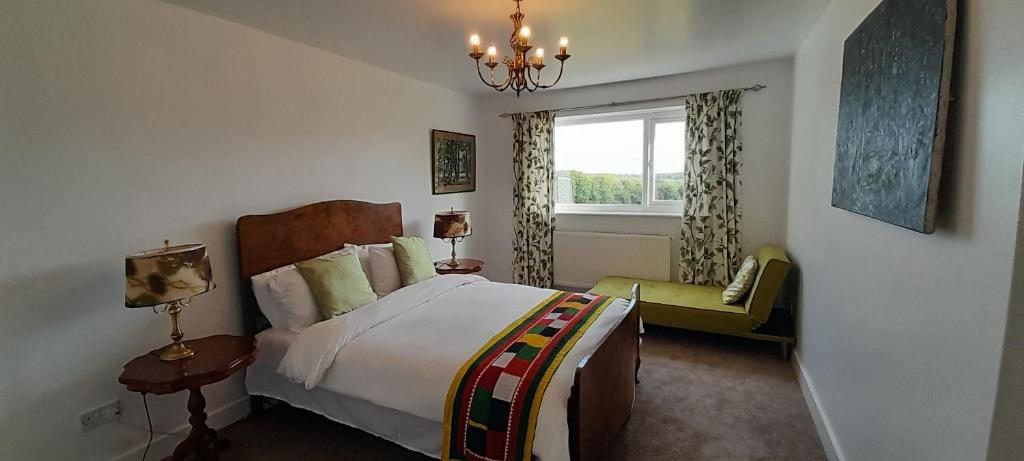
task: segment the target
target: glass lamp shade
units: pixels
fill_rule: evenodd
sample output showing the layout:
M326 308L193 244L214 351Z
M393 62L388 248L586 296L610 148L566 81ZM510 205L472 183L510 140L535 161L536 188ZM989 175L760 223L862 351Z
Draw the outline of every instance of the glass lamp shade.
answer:
M436 238L446 239L464 237L472 234L470 215L468 211L459 211L454 210L435 213L433 236Z
M145 251L129 255L125 259L126 269L125 306L132 308L154 306L187 299L209 291L213 285L212 271L205 245L199 244L186 244Z

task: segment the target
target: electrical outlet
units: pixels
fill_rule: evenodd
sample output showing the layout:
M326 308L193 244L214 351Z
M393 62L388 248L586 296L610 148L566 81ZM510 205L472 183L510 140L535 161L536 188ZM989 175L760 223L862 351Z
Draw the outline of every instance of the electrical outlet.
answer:
M120 404L118 400L113 401L96 409L80 414L80 426L82 432L87 432L107 423L117 420L121 412Z

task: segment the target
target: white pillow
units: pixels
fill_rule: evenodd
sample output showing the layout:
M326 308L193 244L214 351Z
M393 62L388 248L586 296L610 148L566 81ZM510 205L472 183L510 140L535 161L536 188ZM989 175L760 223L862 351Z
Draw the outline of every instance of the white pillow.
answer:
M279 310L277 314L283 323L283 327L295 332L298 332L324 319L317 306L316 301L308 285L298 269L293 264L289 270L283 271L269 280L269 289Z
M370 280L372 276L372 268L369 262L369 248L374 247L389 246L392 244L353 245L353 244L346 243L343 248L344 251L350 251L356 253L364 273Z
M288 265L264 273L258 274L250 278L259 308L273 327L287 329L298 332L315 323L323 320L312 294L308 286L295 265ZM353 251L347 249L341 249L322 256L334 255Z
M389 244L385 246L372 246L368 249L371 272L370 282L373 289L379 297L383 297L402 287L400 273L394 255L394 250L393 245Z
M255 275L250 278L252 284L253 292L260 310L274 328L284 328L285 322L282 317L278 313L282 311L278 306L273 294L270 290L269 281L281 273L290 269L295 270L295 265L290 265Z

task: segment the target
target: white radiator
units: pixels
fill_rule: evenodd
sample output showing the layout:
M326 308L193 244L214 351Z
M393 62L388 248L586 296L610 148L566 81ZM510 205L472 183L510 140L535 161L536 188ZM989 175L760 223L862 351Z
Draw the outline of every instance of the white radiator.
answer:
M653 235L558 231L554 232L554 274L556 287L589 288L602 278L608 276L620 276L662 281L668 281L670 274L671 238L663 235Z

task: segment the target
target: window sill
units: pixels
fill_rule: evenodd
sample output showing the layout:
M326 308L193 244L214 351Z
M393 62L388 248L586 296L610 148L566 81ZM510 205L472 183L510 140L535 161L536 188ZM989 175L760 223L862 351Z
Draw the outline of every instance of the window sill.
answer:
M682 215L680 211L611 211L589 210L565 210L555 212L556 217L560 215L589 216L645 217L670 218L681 218Z

